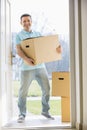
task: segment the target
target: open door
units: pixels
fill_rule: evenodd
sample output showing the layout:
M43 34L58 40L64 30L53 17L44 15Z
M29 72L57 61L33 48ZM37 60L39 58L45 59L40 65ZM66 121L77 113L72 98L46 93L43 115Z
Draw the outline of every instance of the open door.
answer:
M5 123L9 121L7 120L10 120L12 116L12 90L11 86L12 88L11 81L12 83L11 76L12 78L11 73L11 26L10 28L11 24L10 13L11 13L10 6L10 0L1 0L0 3L0 7L1 5L0 10L1 14L0 15L1 19L0 24L0 33L1 31L0 38L0 110L1 108L0 113L0 126L1 126Z

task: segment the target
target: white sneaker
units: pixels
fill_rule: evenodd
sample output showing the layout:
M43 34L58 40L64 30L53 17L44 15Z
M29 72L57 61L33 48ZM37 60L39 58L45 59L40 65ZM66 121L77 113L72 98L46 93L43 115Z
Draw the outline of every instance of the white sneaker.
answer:
M25 119L26 118L22 115L20 115L17 121L19 123L23 123Z

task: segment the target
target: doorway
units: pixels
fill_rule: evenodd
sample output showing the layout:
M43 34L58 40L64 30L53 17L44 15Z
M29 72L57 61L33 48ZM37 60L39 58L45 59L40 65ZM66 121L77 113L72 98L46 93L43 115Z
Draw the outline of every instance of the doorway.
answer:
M67 12L68 13L64 15L63 16L67 16L67 21L66 19L65 21L66 18L62 17L62 15L61 13L61 19L60 21L59 18L58 20L56 15L53 15L57 13L55 11L59 7L56 2L58 2L57 0L55 3L55 7L56 7L54 11L55 12L52 11L52 12L51 11L52 9L51 7L48 12L48 4L49 6L50 2L49 0L44 2L44 5L47 5L47 7L42 7L41 3L40 2L40 1L36 2L40 4L36 7L36 10L35 10L35 9L35 5L37 4L33 5L33 4L35 1L33 2L32 0L32 2L28 0L29 4L30 2L32 6L28 8L30 8L30 10L26 9L25 11L22 9L24 8L25 10L25 7L21 7L23 8L21 9L19 9L19 12L18 11L16 16L15 18L15 13L14 14L13 12L14 20L12 17L13 21L11 22L15 21L15 24L12 23L12 25L15 25L11 28L17 28L17 31L15 30L13 33L13 38L14 36L18 30L20 30L19 27L20 27L19 23L16 23L19 22L17 16L19 15L19 18L21 14L25 12L28 12L32 14L33 18L34 21L36 26L33 25L33 29L34 28L38 31L42 32L43 35L54 34L56 34L56 32L59 36L60 43L61 43L64 49L65 50L66 50L65 54L63 54L63 58L64 60L66 56L67 57L66 60L68 62L66 62L63 60L59 62L59 61L57 62L47 63L46 66L48 72L49 80L52 81L52 72L56 71L60 72L58 71L65 71L63 72L67 71L70 72L69 60L69 9L68 5L69 7L69 2L68 0L66 1L67 5L68 6L65 6L64 1L60 2L60 7L63 6L67 7ZM19 63L18 66L15 66L14 64L18 65L17 64L19 59L18 58L20 57L14 57L13 59L13 67L14 71L13 76L13 80L19 81L19 77L18 68L20 65ZM64 126L70 126L70 122L68 125L68 123L64 123ZM55 97L56 100L61 100L61 98L59 97ZM50 121L49 120L50 124L54 124L55 124L55 125L53 125L53 127L55 126L57 125L55 123L53 123ZM64 25L63 23L60 27L61 20L66 22L64 22ZM55 68L50 69L49 70L49 65L50 67L55 66ZM18 5L18 9L20 4L20 1L17 1ZM46 123L47 121L45 120L45 125L47 128L47 125L48 125L49 128L49 125L47 124ZM12 11L14 10L16 12L17 11L13 8L12 7ZM14 49L13 55L15 56L15 51ZM65 9L64 12L62 10L61 12L65 13L66 11ZM60 15L60 11L59 10L59 14L57 14L58 16ZM46 25L44 28L44 23L46 23ZM51 4L53 5L54 3L53 1ZM38 24L39 25L42 25L40 26L39 27L38 29ZM36 24L36 22L37 18L38 20ZM36 120L36 116L34 117L35 119ZM17 6L16 4L16 8L17 10ZM55 21L56 18L57 23ZM58 123L57 126L59 126L59 124ZM65 65L66 66L63 66L63 64ZM21 12L20 10L21 10L23 11ZM17 19L16 21L14 19ZM38 118L40 118L39 115ZM14 6L14 1L13 4ZM37 10L38 9L39 7L39 10ZM12 48L15 49L14 47ZM65 63L66 63L66 65L64 64ZM32 7L34 6L34 8ZM51 13L50 15L50 11ZM14 44L12 45L14 46ZM68 49L66 49L67 47ZM56 116L58 117L58 115ZM58 120L60 119L56 119ZM35 122L36 125L36 121ZM63 125L62 123L61 125ZM24 6L24 3L23 4ZM53 12L53 13L52 15L52 13ZM60 28L61 27L63 28ZM66 46L63 46L64 45ZM41 125L42 127L42 124Z

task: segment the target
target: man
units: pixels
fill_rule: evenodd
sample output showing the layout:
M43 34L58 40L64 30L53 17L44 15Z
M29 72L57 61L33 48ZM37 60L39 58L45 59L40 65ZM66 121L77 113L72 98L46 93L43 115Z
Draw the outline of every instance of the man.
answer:
M23 14L20 19L20 22L23 28L21 31L21 32L18 33L16 37L16 48L17 54L21 57L22 61L21 67L20 70L21 68L20 84L19 95L18 99L19 115L18 122L22 123L24 120L26 116L26 100L29 87L32 81L33 80L37 80L37 81L41 87L42 93L42 110L41 114L47 118L55 119L49 114L50 105L49 107L50 88L49 81L48 79L46 70L44 64L34 65L34 63L33 59L30 58L25 55L20 46L21 41L27 38L32 37L36 37L40 36L40 33L36 32L31 30L32 20L31 15L27 14ZM56 50L60 53L61 51L60 47ZM25 63L26 61L27 63L27 64Z

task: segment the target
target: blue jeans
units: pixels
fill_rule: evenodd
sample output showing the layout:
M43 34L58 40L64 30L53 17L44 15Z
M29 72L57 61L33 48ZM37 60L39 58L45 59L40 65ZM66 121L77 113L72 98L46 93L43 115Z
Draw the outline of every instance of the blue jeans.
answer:
M19 91L18 104L20 115L22 115L26 116L26 100L28 92L29 87L32 81L32 80L36 80L41 87L42 93L42 112L48 113L49 109L50 109L49 104L50 88L49 81L47 76L47 72L46 72L45 68L39 68L41 69L37 69L25 71L21 71L20 84L21 85Z

